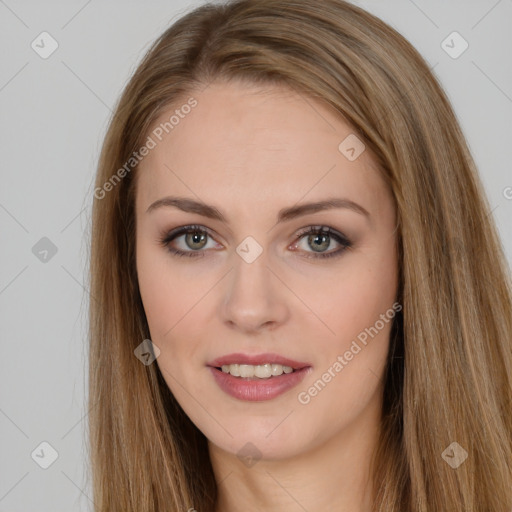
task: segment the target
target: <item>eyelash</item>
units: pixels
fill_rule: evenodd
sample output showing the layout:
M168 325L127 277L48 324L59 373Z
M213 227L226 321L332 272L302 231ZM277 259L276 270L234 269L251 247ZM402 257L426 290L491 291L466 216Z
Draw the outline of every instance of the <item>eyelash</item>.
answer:
M337 232L326 226L310 226L303 230L298 234L294 244L307 235L327 235L332 238L337 242L343 246L340 249L326 253L312 253L306 258L323 259L340 256L347 249L352 248L352 242L342 234ZM210 235L209 230L199 225L188 225L173 230L169 232L160 240L160 244L168 250L173 255L181 257L204 257L204 251L200 250L183 251L171 247L170 243L179 236L197 232L206 233L209 237L214 238Z

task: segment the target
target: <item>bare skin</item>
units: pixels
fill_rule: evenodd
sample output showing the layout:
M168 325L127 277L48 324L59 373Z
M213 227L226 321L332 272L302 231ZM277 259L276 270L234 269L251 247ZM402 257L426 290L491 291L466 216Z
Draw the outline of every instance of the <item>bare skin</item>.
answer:
M140 288L153 342L161 351L156 364L182 408L209 440L210 455L219 489L218 511L370 511L372 490L369 484L370 459L379 433L384 370L397 288L396 215L393 201L368 148L352 162L337 147L353 130L326 106L286 88L249 87L245 84L219 82L193 94L198 104L140 163L136 197L137 267ZM308 364L311 368L301 383L269 401L244 401L228 395L219 387L206 363L230 353L258 354L271 352ZM165 196L179 196L216 206L227 222L168 206L148 207ZM280 209L340 197L360 206L331 208L276 222ZM248 264L235 249L250 235L263 250L255 260ZM300 235L309 227L329 227L349 240L348 248L333 237ZM204 232L177 235L166 248L161 241L174 228L197 224ZM191 257L178 257L168 247L197 254ZM361 333L373 326L374 330L363 345ZM175 105L155 123L168 119ZM337 257L318 257L339 251ZM202 504L192 504L199 512Z

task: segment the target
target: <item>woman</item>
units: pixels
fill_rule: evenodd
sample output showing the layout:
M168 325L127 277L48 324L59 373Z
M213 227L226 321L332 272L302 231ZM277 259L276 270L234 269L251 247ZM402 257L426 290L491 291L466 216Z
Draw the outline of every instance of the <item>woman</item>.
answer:
M92 231L90 329L90 437L95 509L118 511L350 510L355 511L509 511L512 506L512 302L508 270L471 155L447 98L421 56L396 31L363 10L340 0L237 0L224 5L205 5L182 17L156 41L129 82L117 106L106 137L97 174Z

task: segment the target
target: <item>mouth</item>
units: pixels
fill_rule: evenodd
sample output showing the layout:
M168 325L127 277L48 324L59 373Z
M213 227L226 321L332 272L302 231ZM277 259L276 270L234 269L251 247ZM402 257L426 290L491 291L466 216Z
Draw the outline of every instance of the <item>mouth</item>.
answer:
M238 354L232 354L215 360L208 364L215 381L222 391L234 398L244 401L264 401L273 399L298 385L312 369L311 365L292 360L275 354L250 355Z

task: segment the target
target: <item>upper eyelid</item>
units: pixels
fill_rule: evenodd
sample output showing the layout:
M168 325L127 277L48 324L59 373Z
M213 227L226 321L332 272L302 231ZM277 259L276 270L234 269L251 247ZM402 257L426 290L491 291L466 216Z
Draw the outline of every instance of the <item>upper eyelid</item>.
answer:
M174 239L180 236L186 235L188 231L205 231L210 237L215 239L215 236L213 236L213 231L205 226L201 225L185 225L180 227L175 228L168 231L165 231L162 238L165 240L170 239Z

